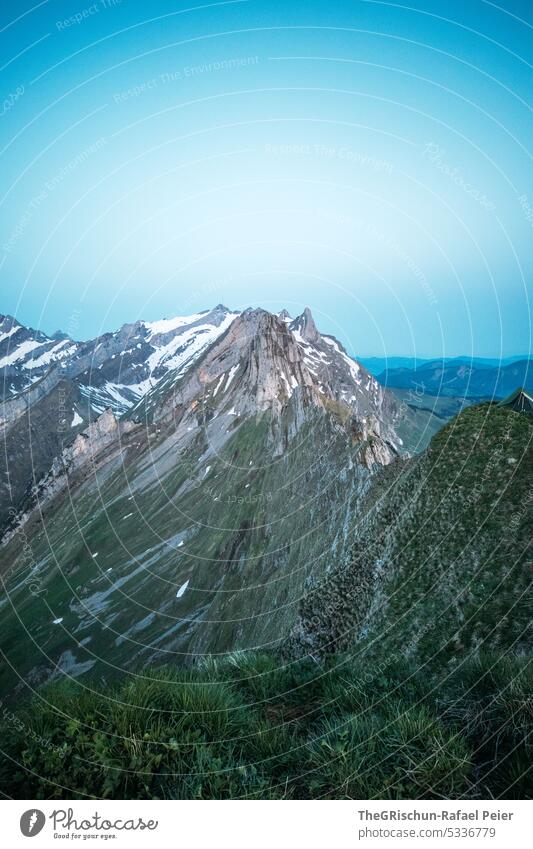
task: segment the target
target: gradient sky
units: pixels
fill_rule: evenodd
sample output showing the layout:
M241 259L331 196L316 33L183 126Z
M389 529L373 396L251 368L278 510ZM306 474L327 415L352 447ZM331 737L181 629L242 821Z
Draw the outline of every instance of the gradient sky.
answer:
M250 0L223 3L47 0L36 4L7 0L0 11L2 74L0 201L0 310L48 333L61 328L76 338L89 338L127 322L194 312L222 302L235 309L257 304L272 310L286 306L293 315L309 304L321 329L336 334L354 355L507 356L531 351L529 291L532 270L533 184L529 146L533 136L530 104L533 8L529 0L375 2L371 0L279 3Z

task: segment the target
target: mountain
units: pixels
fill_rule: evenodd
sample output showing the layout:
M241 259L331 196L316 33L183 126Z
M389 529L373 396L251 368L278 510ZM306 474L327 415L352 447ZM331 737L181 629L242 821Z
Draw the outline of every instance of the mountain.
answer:
M464 410L435 436L426 452L406 461L396 461L378 474L361 507L361 517L351 551L344 561L337 561L321 581L311 577L301 601L299 619L286 646L289 655L336 653L358 646L371 654L378 648L382 656L403 654L414 659L417 664L456 661L459 656L480 650L523 653L531 651L531 564L529 553L531 538L531 506L530 473L532 462L533 417L496 404L485 404Z
M54 364L60 364L71 357L75 353L77 346L67 336L60 339L49 337L39 331L24 327L11 316L0 315L0 400L8 399L27 389L49 371Z
M389 369L406 368L416 368L429 361L428 359L411 357L393 356L389 357L358 357L358 361L364 365L370 372L376 376Z
M335 338L319 333L309 309L293 320L286 311L275 317L263 311L246 310L243 316L220 304L213 309L192 315L152 322L139 321L87 342L56 341L6 318L4 324L6 336L4 354L11 364L4 368L3 385L9 387L1 408L0 429L4 449L0 457L0 531L12 515L27 504L33 489L50 468L54 459L107 409L118 418L150 421L161 406L216 342L223 338L238 318L238 330L231 335L236 351L241 351L250 333L265 341L269 334L268 322L278 325L276 332L270 334L281 353L273 355L271 381L259 387L269 404L277 393L284 404L301 382L303 397L310 393L318 405L334 410L345 420L355 415L365 435L374 430L400 452L420 451L444 421L428 407L418 410L382 389L365 367L351 358ZM28 349L32 344L46 352L33 359ZM239 382L238 410L244 399L244 382ZM250 413L257 401L249 398L244 412ZM230 383L224 386L218 401L225 395Z
M189 316L152 322L141 321L125 325L115 333L107 333L88 342L74 342L59 331L51 337L23 326L10 317L0 317L0 368L2 376L3 398L8 402L26 391L26 397L29 403L42 394L35 387L33 393L28 390L47 376L47 389L65 376L75 381L82 400L92 412L98 414L108 407L120 415L132 406L163 377L171 373L178 377L212 341L227 328L236 315L221 304L211 310Z
M104 413L61 459L45 487L58 486L43 513L47 536L30 517L4 551L18 560L4 585L0 630L4 698L0 784L9 798L153 798L260 798L505 799L530 798L531 683L530 568L528 560L532 416L490 403L465 410L434 438L426 453L365 471L359 447L347 448L338 419L332 422L312 384L295 387L288 404L275 395L224 444L213 444L214 479L196 449L182 454L157 409L148 425ZM199 365L197 378L208 398L230 395L206 410L202 449L209 450L212 423L222 420L236 380L243 379L248 404L262 375L281 392L296 374L304 384L302 360L282 361L285 377L276 381L270 353L295 352L280 324L262 315L242 315L243 325L264 329L265 339L241 343L238 371L232 373L231 348L222 338ZM165 499L149 479L151 464L141 443L146 428ZM186 379L173 414L179 427L193 385ZM278 433L298 430L276 461ZM67 470L70 488L60 502L61 476ZM121 480L133 474L128 502ZM96 470L86 466L92 443ZM305 414L302 420L288 412L295 405ZM233 651L251 645L261 650Z
M155 322L137 322L87 342L56 341L37 331L25 328L10 317L5 317L0 325L0 365L4 392L0 418L0 432L4 449L0 457L0 530L5 525L9 509L17 510L29 496L32 488L50 468L54 458L73 442L78 434L108 408L119 417L132 408L151 389L166 378L176 380L231 323L237 315L221 305L212 310L189 316Z
M391 370L402 369L417 369L428 363L452 364L479 368L502 367L518 361L529 359L527 355L496 358L462 356L458 357L428 358L395 356L383 357L368 357L358 356L358 361L364 365L370 372L376 376Z
M449 397L462 397L478 399L507 397L518 385L533 391L533 372L530 360L524 359L501 365L494 365L464 358L458 358L453 360L438 360L421 363L415 368L408 367L388 368L377 375L377 379L384 385L392 389L398 388L421 392L430 396Z
M406 427L410 413L361 366L349 358L337 340L319 333L308 309L296 319L251 309L236 316L219 307L207 315L129 329L109 338L99 393L110 390L107 364L116 345L127 344L126 356L139 357L144 337L157 352L159 368L127 359L126 374L149 369L140 401L119 392L131 404L120 417L110 409L76 426L49 468L26 493L22 512L12 515L0 554L0 570L6 577L0 632L0 646L29 682L42 680L60 669L73 674L108 673L114 665L131 667L177 657L278 643L294 624L298 601L310 574L322 575L334 551L342 557L361 501L376 471L405 451L396 427ZM63 405L88 415L79 398L95 405L95 394L76 364L65 380L72 394ZM41 405L56 405L60 381L31 406L30 422ZM15 444L20 422L7 429L7 445ZM28 651L28 636L45 650ZM94 345L94 357L102 356L101 342ZM121 386L133 387L121 376Z
M132 669L240 649L290 646L292 651L323 652L323 634L334 647L343 647L344 624L378 636L388 609L401 620L400 596L406 606L428 591L428 576L438 575L441 539L451 537L461 566L456 587L487 552L510 554L492 535L482 536L483 518L471 504L468 529L480 542L461 554L469 539L462 530L467 501L480 486L482 505L499 477L490 466L497 461L509 475L522 470L521 455L499 456L495 446L509 443L509 450L520 451L529 420L505 408L481 407L463 411L422 454L410 458L414 444L419 452L456 406L431 410L411 404L388 391L332 337L320 333L308 308L297 318L253 308L237 314L220 306L204 314L152 323L140 322L88 343L78 343L70 361L53 365L43 377L4 403L5 470L12 495L2 500L6 522L0 553L3 595L0 599L0 647L8 661L3 682L19 691L59 674L113 677L117 668ZM424 615L448 621L443 608L423 595L421 611L399 635L410 643ZM447 500L457 467L465 484ZM450 578L448 574L440 589L442 605L449 604ZM399 590L385 596L396 574L401 575ZM484 575L475 603L492 582ZM507 507L500 510L502 531L510 519ZM517 478L516 495L524 500L522 477ZM15 668L22 678L15 683L8 669ZM58 413L68 426L66 432L57 426ZM493 576L503 575L497 560ZM115 408L102 406L114 396ZM494 443L480 438L494 432Z

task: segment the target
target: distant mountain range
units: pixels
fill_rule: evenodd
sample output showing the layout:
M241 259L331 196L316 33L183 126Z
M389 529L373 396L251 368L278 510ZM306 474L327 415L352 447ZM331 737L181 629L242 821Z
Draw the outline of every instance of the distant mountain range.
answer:
M527 354L501 358L474 357L464 356L438 358L434 357L420 358L399 356L381 357L367 357L359 356L358 361L362 363L373 373L381 373L391 370L402 368L410 369L419 368L429 363L450 364L465 365L479 368L505 366L521 360L529 359Z
M533 390L533 379L532 362L527 358L512 358L502 361L487 359L461 357L441 360L419 360L392 357L388 359L370 358L362 361L383 385L393 389L413 390L413 393L444 397L453 397L477 399L504 398L519 386L529 391Z
M213 309L189 316L150 322L139 321L86 342L76 342L60 331L50 336L20 324L13 317L0 315L0 400L10 400L39 382L50 372L75 378L81 394L88 399L93 412L100 413L109 406L117 416L124 414L165 378L178 378L218 336L225 331L238 314L219 304ZM461 357L437 359L394 357L385 358L375 357L359 358L359 362L385 386L404 389L417 388L425 394L464 397L503 397L519 385L529 389L533 386L528 357L491 358Z

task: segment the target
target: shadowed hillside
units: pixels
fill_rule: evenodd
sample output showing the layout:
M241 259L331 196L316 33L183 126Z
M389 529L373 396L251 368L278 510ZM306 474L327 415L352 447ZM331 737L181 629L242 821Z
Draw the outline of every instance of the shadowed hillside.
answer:
M324 581L311 583L301 605L301 617L291 642L291 651L316 653L340 651L361 640L384 651L402 651L419 659L450 659L468 649L530 649L531 574L530 549L532 535L531 484L533 417L487 403L464 411L435 436L425 453L406 462L399 461L380 472L364 506L366 514L347 563L337 565Z

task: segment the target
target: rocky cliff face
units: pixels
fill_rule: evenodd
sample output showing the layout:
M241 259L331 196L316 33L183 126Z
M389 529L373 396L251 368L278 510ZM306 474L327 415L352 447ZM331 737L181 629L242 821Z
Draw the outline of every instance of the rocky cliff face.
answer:
M5 545L14 537L32 516L41 511L70 484L76 484L75 472L85 469L84 477L105 462L106 451L111 447L117 452L121 452L124 437L136 428L132 421L120 422L109 408L85 429L78 432L72 444L62 449L58 455L54 457L50 470L39 477L35 475L33 485L27 489L19 510L8 507L4 533L0 540L0 544Z
M77 435L109 407L116 417L149 422L173 422L175 443L189 440L198 427L210 426L207 438L216 444L225 442L229 433L223 416L233 421L233 429L248 416L270 415L270 449L279 456L305 422L311 408L328 415L350 434L351 443L358 446L357 462L368 469L389 463L404 447L398 431L405 432L407 415L393 395L382 388L361 365L349 357L336 339L319 333L309 308L293 320L285 310L278 315L250 309L238 315L220 304L212 310L186 317L131 324L84 344L62 339L53 339L21 327L12 319L3 319L4 344L16 345L9 356L29 381L20 392L12 388L0 411L0 434L5 448L0 457L0 531L6 524L6 511L26 509L29 492L49 470L53 459L76 440ZM29 367L27 343L39 352L40 365Z
M395 417L399 416L399 404L331 338L319 334L308 309L295 321L258 309L243 312L187 374L167 390L163 381L132 410L136 416L162 421L172 417L173 422L192 419L193 423L206 422L221 414L242 417L269 412L275 428L281 412L288 406L292 412L292 435L305 420L307 410L314 408L330 415L351 433L354 442L364 445L360 458L369 468L373 463L386 464L401 450L401 441L394 429ZM277 450L283 450L283 440Z
M277 316L262 310L247 310L239 315L218 304L213 310L185 317L132 324L87 343L71 343L65 339L52 339L18 325L13 319L3 319L4 345L15 345L7 354L25 379L11 385L9 398L4 400L0 414L0 434L5 448L0 457L0 531L6 524L6 510L26 509L28 495L51 466L52 460L76 440L77 435L108 408L117 416L145 422L173 420L178 440L220 415L234 417L234 426L248 416L268 413L271 417L271 439L274 452L280 455L305 421L310 408L329 414L349 432L353 443L360 445L357 461L368 468L389 463L404 448L398 430L404 416L396 399L379 385L364 368L349 357L337 340L319 333L309 309L293 320L285 310ZM225 440L227 434L222 419L210 426L215 443ZM282 427L280 414L286 407L291 410ZM39 351L39 366L28 349Z
M321 335L317 329L310 311L306 309L303 314L294 320L289 322L289 326L297 341L307 366L319 384L327 387L333 398L349 407L360 421L376 434L391 439L399 449L402 443L393 429L401 416L398 401L391 393L386 391L364 367L348 355L339 341L329 335Z
M66 472L71 472L90 462L97 462L100 455L109 445L120 442L121 438L136 427L132 421L119 421L110 408L103 413L83 431L78 434L72 445L64 449L60 457L55 458L52 468L52 473L56 475Z
M160 418L164 416L169 406L190 404L193 400L201 398L214 411L231 405L240 416L268 411L279 413L297 391L306 403L324 407L324 399L332 397L328 388L321 388L307 367L300 348L287 326L275 316L262 310L249 310L242 314L233 324L226 335L211 348L191 376L179 385L167 404L163 405L159 413Z

